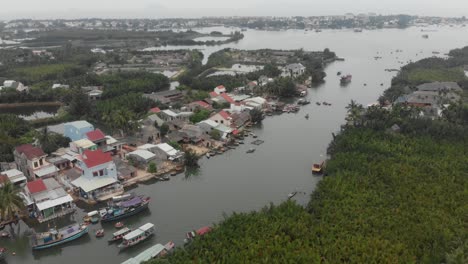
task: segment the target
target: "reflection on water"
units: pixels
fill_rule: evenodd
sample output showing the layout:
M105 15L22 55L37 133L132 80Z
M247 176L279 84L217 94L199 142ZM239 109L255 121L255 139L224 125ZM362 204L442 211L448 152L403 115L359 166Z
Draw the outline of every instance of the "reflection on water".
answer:
M26 120L34 120L42 118L52 117L56 115L57 112L60 107L58 106L19 106L21 107L4 108L0 108L0 112L3 113L9 113L18 115Z

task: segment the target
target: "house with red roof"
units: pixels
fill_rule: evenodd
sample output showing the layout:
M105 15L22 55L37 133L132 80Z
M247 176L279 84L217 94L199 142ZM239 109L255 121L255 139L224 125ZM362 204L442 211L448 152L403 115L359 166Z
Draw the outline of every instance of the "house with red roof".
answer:
M213 107L211 105L204 101L196 101L187 105L187 109L192 112L195 112L196 110L200 110L202 109L210 111L214 110L213 109Z
M80 197L86 200L105 200L107 196L109 199L113 195L118 195L123 193L123 188L120 184L117 177L117 170L115 162L114 162L110 153L105 153L99 149L94 151L86 150L78 157L76 168L79 171L80 175L76 180L72 181L72 185L79 189Z
M214 88L214 92L218 94L225 93L227 92L226 88L224 87L226 86L220 85Z
M25 144L16 147L13 153L14 155L15 162L19 170L23 172L23 174L31 180L42 178L54 177L58 175L58 168L46 161L47 154L40 148L34 146L30 144Z
M105 147L106 145L106 139L105 134L99 129L97 129L86 133L86 138L95 144L99 147Z
M209 118L211 120L219 124L223 124L228 127L232 126L231 125L231 119L232 121L231 115L227 112L223 110L221 110L221 111L214 115Z
M149 113L153 113L156 114L161 112L161 109L158 107L153 107L155 108L151 108L149 111Z
M40 223L74 212L75 208L73 201L73 199L54 178L48 178L46 179L40 179L33 181L27 183L24 189L23 196L24 200L29 208L31 212L30 216L37 219Z
M214 92L210 92L209 94L211 98L215 98L219 96L219 94L213 91Z

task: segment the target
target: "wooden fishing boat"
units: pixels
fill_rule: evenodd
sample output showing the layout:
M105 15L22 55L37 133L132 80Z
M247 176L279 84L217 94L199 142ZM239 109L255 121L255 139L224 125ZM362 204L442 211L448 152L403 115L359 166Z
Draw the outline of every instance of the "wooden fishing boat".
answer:
M118 222L113 226L118 229L119 229L124 227L124 223L122 222Z
M126 227L125 227L113 233L113 237L107 241L110 243L115 242L121 240L124 236L132 231L130 228Z
M350 83L352 79L352 75L349 75L349 74L345 76L342 76L340 80L341 84L345 84Z
M323 167L325 162L323 160L321 163L317 164L313 164L312 169L312 173L314 173L319 174L323 172Z
M104 229L100 229L96 231L95 234L96 237L99 238L104 236Z
M47 232L39 233L34 234L31 239L32 239L32 250L39 250L48 248L60 245L74 240L79 238L88 233L88 226L84 224L75 224L70 226L59 229L51 229Z
M150 223L148 223L144 225L133 231L132 231L124 236L122 240L123 240L121 244L117 246L122 250L130 247L140 243L145 240L151 236L155 233L155 229L154 224Z
M184 239L185 244L186 243L191 242L194 238L198 236L202 236L212 231L212 228L208 226L207 226L200 228L196 230L191 231L186 233L186 239Z
M251 153L255 152L255 149L253 148L250 149L245 152L247 153Z
M101 215L101 222L107 222L120 220L127 217L137 214L147 209L150 201L150 197L136 196L133 198L116 203L104 208L100 209Z

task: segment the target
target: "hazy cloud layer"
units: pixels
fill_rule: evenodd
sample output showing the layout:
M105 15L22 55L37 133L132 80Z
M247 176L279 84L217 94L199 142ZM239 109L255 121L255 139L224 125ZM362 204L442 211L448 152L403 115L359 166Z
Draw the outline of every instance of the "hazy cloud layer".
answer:
M342 14L347 12L358 13L374 12L384 14L404 13L422 15L453 16L468 16L468 0L324 0L319 1L315 0L241 0L0 0L0 19L27 18L71 18L94 17L119 18L153 18L176 17L225 16L252 16L256 15L267 16L291 16L296 15L305 16Z

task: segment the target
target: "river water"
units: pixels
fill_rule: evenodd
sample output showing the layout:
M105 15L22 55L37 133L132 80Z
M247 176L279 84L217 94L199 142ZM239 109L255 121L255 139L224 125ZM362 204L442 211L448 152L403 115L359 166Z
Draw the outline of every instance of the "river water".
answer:
M326 30L320 33L299 31L247 31L243 40L223 46L201 47L205 56L224 47L233 47L241 49L258 49L262 48L320 50L328 48L347 60L330 64L326 69L328 75L322 85L309 89L308 100L329 102L333 106L318 106L314 103L305 106L296 114L286 114L266 118L261 127L254 128L255 132L265 143L257 147L255 153L246 155L245 151L254 145L247 144L210 159L202 158L199 172L191 176L181 175L175 176L168 182L140 184L134 192L151 196L150 211L124 220L127 224L136 227L150 221L156 225L157 233L150 240L119 254L115 245L108 245L106 241L115 229L110 225L105 225L106 237L98 240L90 231L90 235L60 247L32 254L25 235L30 228L23 224L14 228L17 238L13 240L0 240L0 245L8 247L10 252L16 251L16 256L8 255L8 263L119 263L137 254L155 243L165 243L170 240L181 246L185 232L203 226L214 224L222 220L224 213L243 212L260 209L271 202L277 204L287 199L288 192L299 191L307 193L295 197L298 203L305 205L320 178L311 174L311 164L323 159L333 132L338 132L346 113L345 106L353 99L365 105L376 101L379 96L389 85L395 73L385 72L386 68L398 68L408 61L432 56L434 51L444 54L451 49L468 45L467 28L435 27L437 31L429 33L429 39L423 39L420 29L412 28L404 30L388 29L355 33L350 30ZM346 88L339 85L338 71L354 75L352 81ZM101 228L99 224L90 227L92 231ZM74 218L79 221L82 209ZM307 121L303 116L307 113L311 116ZM378 61L374 56L382 56ZM170 48L178 49L183 48L179 46ZM206 31L220 30L211 28ZM252 142L250 137L246 142Z

